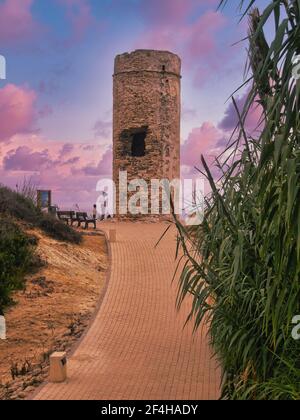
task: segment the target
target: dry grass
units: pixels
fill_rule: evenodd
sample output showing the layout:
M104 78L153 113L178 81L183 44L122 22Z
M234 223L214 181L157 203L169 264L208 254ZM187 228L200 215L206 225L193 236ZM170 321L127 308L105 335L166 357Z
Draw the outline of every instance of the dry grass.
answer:
M11 379L10 367L17 364L21 366L26 361L33 364L39 361L43 354L47 354L58 337L71 336L76 324L82 320L86 323L93 312L105 282L108 263L105 239L101 234L84 236L82 244L78 245L57 241L46 236L38 230L28 232L38 237L39 241L37 249L37 253L46 264L39 272L28 277L25 290L14 294L13 297L17 304L6 311L7 328L8 337L7 341L0 341L0 382L5 383Z

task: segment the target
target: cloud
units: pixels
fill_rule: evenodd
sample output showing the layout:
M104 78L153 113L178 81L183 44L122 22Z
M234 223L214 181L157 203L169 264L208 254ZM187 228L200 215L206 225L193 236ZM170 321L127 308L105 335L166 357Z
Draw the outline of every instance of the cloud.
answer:
M253 135L260 130L260 122L262 114L262 109L260 105L256 104L251 107L248 115L245 122L245 127L246 131L249 135ZM239 121L236 109L232 101L231 102L226 109L224 117L221 121L218 126L219 129L229 132L232 132L236 127ZM244 94L235 98L235 101L240 113L242 113L244 107L249 93L247 90Z
M220 147L225 141L224 138L224 133L213 125L211 122L205 122L199 127L192 130L187 139L183 144L181 148L181 164L192 167L199 165L201 161L201 155L210 156L217 156L221 150Z
M93 128L94 133L96 137L99 137L107 139L107 138L111 137L112 133L112 122L107 122L102 120L98 120L95 124Z
M204 53L207 57L211 51L216 51L216 34L225 24L226 20L224 16L219 12L209 10L199 17L194 24L187 26L183 29L183 33L186 40L186 47L188 51L189 57L192 58L196 56L201 57Z
M69 176L75 168L79 171L89 164L96 166L104 151L100 144L83 144L48 140L36 134L23 134L11 137L9 142L3 143L0 152L0 167L2 165L4 169L14 171L30 171L35 172L37 171L41 173L50 169L55 171L62 176Z
M176 1L173 6L173 1L159 2L160 1L149 2L147 7L152 11L146 19L147 24L144 33L137 41L135 47L138 48L147 48L152 49L154 45L156 49L169 50L178 54L182 58L184 71L194 82L194 86L201 87L206 80L218 69L224 68L225 63L231 59L222 51L217 40L220 31L224 28L227 23L227 18L219 11L208 9L202 12L199 16L195 11L197 3L190 0L189 2ZM216 1L202 3L206 8L215 5ZM189 14L193 9L196 17L193 20L189 19ZM155 10L153 3L161 4ZM160 16L155 19L156 13Z
M215 165L215 158L221 155L228 145L231 136L238 123L238 117L233 103L231 102L225 110L224 117L217 126L210 122L206 122L199 127L192 130L181 147L182 177L189 177L200 176L195 168L203 169L201 161L201 155L203 155L211 171L212 175L216 178L220 175L219 171ZM262 113L262 109L258 104L251 108L245 123L245 127L247 135L256 137L260 130L260 121ZM236 98L236 103L241 113L248 95L248 90L244 94Z
M42 94L48 94L50 95L57 92L59 89L59 83L57 82L57 78L47 81L43 81L45 80L40 81L38 85L38 92ZM57 77L59 77L58 75Z
M38 117L41 118L45 118L53 114L53 109L50 105L46 104L38 110Z
M112 162L113 158L112 153L112 148L110 147L104 154L103 156L97 165L98 166L88 165L83 168L83 173L89 176L111 176L112 172Z
M11 137L19 133L26 133L30 132L34 129L35 117L35 111L36 93L32 90L26 87L19 87L12 84L8 84L4 88L0 89L0 142L6 141Z
M3 183L14 188L16 184L21 184L24 178L32 178L34 184L39 188L52 190L55 203L66 209L71 208L76 202L83 211L88 210L89 202L91 206L97 199L96 185L101 176L111 176L112 167L112 152L99 144L81 143L67 143L48 140L36 134L14 135L9 142L0 144L0 178Z
M18 171L31 171L35 172L53 168L55 163L50 159L48 150L44 150L40 152L33 152L30 148L26 146L22 146L17 148L16 150L11 150L5 157L3 161L3 166L6 171L11 171L9 170Z
M58 0L59 4L63 6L65 10L66 16L71 26L71 35L69 43L76 42L82 40L86 33L89 28L93 25L94 19L91 8L89 0Z
M141 0L139 4L139 10L141 15L145 21L158 26L168 23L176 24L179 23L186 19L201 6L211 7L218 5L218 0L163 0L165 1L157 0Z
M192 118L196 118L198 114L197 110L194 108L188 106L184 103L182 104L181 115L183 120L188 120Z
M224 25L226 21L224 16L220 12L208 10L200 16L192 23L181 21L180 26L171 21L167 21L160 25L155 22L149 28L138 42L140 47L153 48L154 44L156 49L168 49L181 54L189 64L193 63L201 55L208 57L215 52L216 43L215 38L217 33Z
M74 149L74 145L70 143L65 143L67 144L64 144L59 153L60 158L62 158L70 154Z
M33 18L31 12L31 8L33 4L33 0L4 0L0 5L0 42L6 46L18 42L31 39L40 31L41 27Z
M181 20L183 16L187 16L191 10L194 2L190 0L163 0L165 1L157 0L143 0L139 3L141 16L147 21L152 23L154 22L158 25L168 22L176 23Z

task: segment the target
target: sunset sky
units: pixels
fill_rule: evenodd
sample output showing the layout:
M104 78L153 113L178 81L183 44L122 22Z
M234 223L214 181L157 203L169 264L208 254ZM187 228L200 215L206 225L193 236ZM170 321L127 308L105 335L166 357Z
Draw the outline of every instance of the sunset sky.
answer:
M224 147L236 122L233 106L226 101L232 92L242 83L246 54L246 42L231 46L246 35L246 20L239 24L238 0L231 0L224 10L217 11L218 0L0 0L0 54L6 57L7 65L7 80L0 80L0 183L14 187L26 177L31 177L38 187L53 190L54 202L65 208L70 208L77 202L82 209L86 209L95 201L97 194L95 189L98 179L111 174L112 117L112 79L114 58L117 54L142 48L169 50L178 54L182 59L182 172L187 175L193 172L193 167L198 165L201 153L210 160ZM248 122L249 130L254 128L257 117L255 112ZM259 5L264 5L266 1L259 1ZM242 104L242 95L237 101Z

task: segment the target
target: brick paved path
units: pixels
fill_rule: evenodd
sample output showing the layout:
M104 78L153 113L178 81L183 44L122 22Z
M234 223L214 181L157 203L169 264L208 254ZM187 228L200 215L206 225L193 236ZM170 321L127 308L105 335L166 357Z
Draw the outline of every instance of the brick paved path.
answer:
M155 250L154 245L166 228L165 224L120 223L100 225L105 229L116 228L119 241L112 245L112 271L107 291L100 309L89 331L73 355L68 362L69 380L64 384L48 384L41 389L35 399L128 399L132 400L149 399L215 399L219 397L220 374L215 361L211 357L205 326L193 336L191 324L182 329L188 312L188 302L178 313L175 307L176 290L177 282L170 286L175 267L175 231L170 231Z

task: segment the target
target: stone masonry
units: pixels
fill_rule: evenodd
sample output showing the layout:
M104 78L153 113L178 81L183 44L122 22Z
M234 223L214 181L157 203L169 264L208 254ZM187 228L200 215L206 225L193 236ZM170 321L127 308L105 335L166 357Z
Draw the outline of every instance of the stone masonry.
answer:
M180 120L181 100L180 96L181 82L181 59L176 55L167 51L137 50L133 52L118 55L115 60L113 96L114 100L113 117L113 178L117 187L116 206L118 216L119 202L119 171L127 171L129 181L137 178L144 179L150 187L151 179L166 179L171 180L180 178Z

